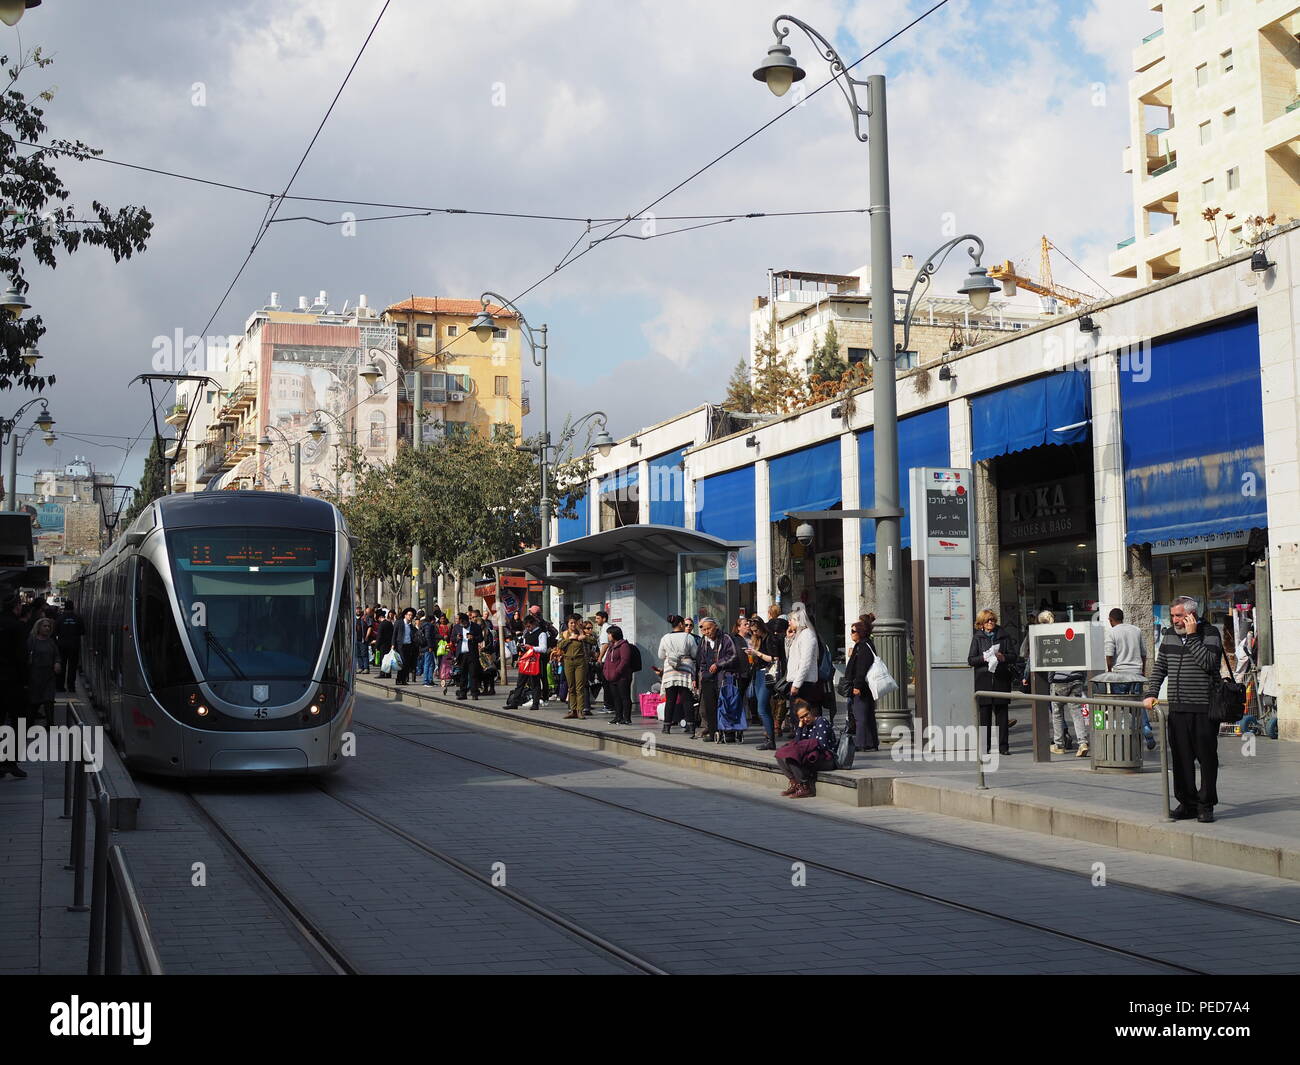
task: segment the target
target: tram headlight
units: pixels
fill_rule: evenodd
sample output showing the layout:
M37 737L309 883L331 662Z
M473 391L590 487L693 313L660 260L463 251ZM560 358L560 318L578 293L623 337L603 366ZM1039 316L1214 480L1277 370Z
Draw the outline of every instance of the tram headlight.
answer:
M199 717L206 717L209 712L207 707L203 705L198 705L196 708L196 712Z
M312 704L309 708L309 712L312 716L319 715L321 709L318 704Z

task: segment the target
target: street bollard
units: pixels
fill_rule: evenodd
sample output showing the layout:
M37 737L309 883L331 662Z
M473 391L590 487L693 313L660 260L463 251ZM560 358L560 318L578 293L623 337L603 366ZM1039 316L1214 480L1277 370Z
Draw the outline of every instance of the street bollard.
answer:
M74 799L74 784L73 780L74 766L74 761L70 756L64 763L63 797L64 801L63 811L59 818L65 820L71 819Z
M104 970L104 953L107 900L107 884L110 874L108 867L109 833L109 803L107 794L101 790L96 797L93 807L95 816L95 832L90 932L87 975L102 975Z
M122 971L122 933L123 911L122 902L115 872L111 868L105 870L108 874L106 899L107 907L107 922L105 932L105 944L104 975L120 975Z
M74 798L72 816L72 837L69 864L65 867L74 871L74 902L68 909L72 912L86 912L89 908L85 903L85 866L87 787L85 772L74 772Z

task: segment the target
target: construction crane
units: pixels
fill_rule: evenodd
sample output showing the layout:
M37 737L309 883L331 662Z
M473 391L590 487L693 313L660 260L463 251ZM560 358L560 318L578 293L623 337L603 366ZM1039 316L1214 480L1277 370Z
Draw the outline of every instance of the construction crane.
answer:
M1070 307L1074 307L1093 302L1101 297L1096 295L1069 288L1054 282L1051 269L1050 252L1055 246L1045 234L1041 239L1040 278L1036 279L1017 273L1013 261L1008 260L989 268L989 276L1003 283L1004 293L1014 296L1016 287L1020 287L1040 295L1053 298Z

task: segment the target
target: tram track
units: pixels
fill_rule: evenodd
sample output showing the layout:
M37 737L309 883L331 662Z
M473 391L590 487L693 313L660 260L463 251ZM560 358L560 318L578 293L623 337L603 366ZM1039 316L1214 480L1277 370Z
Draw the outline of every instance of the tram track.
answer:
M649 961L569 919L557 911L506 886L494 886L489 877L408 832L374 811L333 793L319 780L314 786L317 792L361 817L412 848L450 868L489 891L505 897L532 916L557 928L601 954L612 958L638 972L649 975L669 975L666 971ZM298 936L334 975L362 975L363 971L293 899L291 895L235 837L218 816L205 806L191 790L183 793L202 821L221 838L241 863L270 893L282 915Z
M1057 866L1011 855L1002 854L947 840L935 839L880 825L867 824L835 817L838 823L866 832L912 843L922 843L961 853L1015 865L1032 870L1052 873L1064 878L1074 879L1078 874ZM1300 929L1300 917L1279 914L1239 904L1133 882L1109 878L1110 885L1160 898L1195 904L1220 912L1231 912ZM577 751L565 751L565 756L590 765L606 769L614 769L648 779L663 782L665 778L630 767L592 758ZM825 813L794 805L781 808L803 816L825 817ZM355 718L354 722L375 731L389 731ZM716 788L704 787L699 789L719 795L735 796ZM413 711L398 707L396 712L412 717ZM465 757L437 748L456 757ZM389 733L400 738L408 738L395 733Z
M305 912L265 869L238 841L221 820L200 801L192 791L187 790L183 793L202 822L218 836L246 869L269 892L281 915L312 953L316 955L331 975L360 975L361 971L310 916Z
M701 836L789 862L801 862L806 867L999 923L1016 927L1072 944L1183 975L1212 975L1208 971L1128 948L1106 943L1034 921L952 899L816 860L631 806L481 760L354 717L354 725L411 745L495 772ZM1055 867L1021 861L953 844L951 848L994 860L1005 860L1066 876L1071 875ZM1154 893L1206 905L1220 905L1211 901L1159 889L1149 889ZM938 846L950 846L941 841L922 840L894 830L881 830L913 843L933 843ZM577 760L606 769L622 770L618 766L575 755ZM1275 917L1270 914L1245 907L1228 907L1253 917Z

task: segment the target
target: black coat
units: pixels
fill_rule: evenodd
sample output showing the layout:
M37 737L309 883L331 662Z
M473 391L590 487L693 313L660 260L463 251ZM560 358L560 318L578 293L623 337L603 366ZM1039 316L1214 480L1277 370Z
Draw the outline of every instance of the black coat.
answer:
M467 625L463 626L459 624L453 626L448 640L451 651L454 655L459 655L461 651L461 642L464 637L468 639L469 653L477 655L481 639L481 629L477 622L471 622Z
M868 636L855 644L845 668L844 676L849 682L850 691L855 688L860 690L863 698L869 702L873 700L867 680L868 673L875 661L875 651Z
M972 640L968 655L968 664L975 669L973 690L1008 692L1012 691L1013 667L1018 658L1014 640L1003 628L999 627L992 633L977 631ZM998 663L996 671L991 673L982 655L989 649L996 646L1005 657L1005 661ZM980 700L980 705L1007 706L1006 700Z
M393 622L386 618L379 623L377 633L377 646L382 655L386 653L393 647L394 627Z

